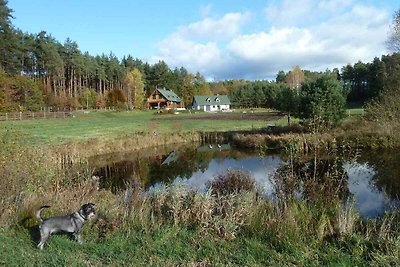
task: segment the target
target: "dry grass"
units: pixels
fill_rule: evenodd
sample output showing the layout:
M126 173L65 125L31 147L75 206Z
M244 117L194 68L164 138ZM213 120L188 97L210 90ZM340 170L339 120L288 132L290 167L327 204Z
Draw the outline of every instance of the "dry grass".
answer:
M327 131L314 133L316 132L305 131L305 128L293 129L289 128L285 130L278 130L255 133L239 133L232 136L232 140L237 146L247 148L254 148L266 150L284 150L289 146L303 153L309 153L315 151L316 149L328 151L336 147L369 148L392 148L400 146L400 130L398 126L394 125L388 128L375 122L368 121L360 117L345 120L340 127Z
M163 145L200 142L203 137L201 133L192 132L194 133L158 133L156 125L151 125L152 132L148 133L149 132L116 135L109 138L99 138L78 142L72 142L65 144L56 146L53 150L57 152L60 156L66 155L76 161L83 157L87 158L91 156L105 154L118 151L119 152L140 150L141 149Z
M221 196L217 197L213 196L210 191L203 193L194 192L182 186L177 186L167 187L168 186L155 190L143 197L135 208L130 219L142 229L152 230L167 225L171 225L196 229L207 234L216 235L222 238L234 238L243 224L247 215L247 211L246 207L252 203L253 199L251 195L246 194Z
M226 173L220 174L206 184L206 187L210 190L213 195L224 196L232 194L240 194L244 192L255 192L256 190L255 180L254 179L249 172L241 170L237 170L229 169Z

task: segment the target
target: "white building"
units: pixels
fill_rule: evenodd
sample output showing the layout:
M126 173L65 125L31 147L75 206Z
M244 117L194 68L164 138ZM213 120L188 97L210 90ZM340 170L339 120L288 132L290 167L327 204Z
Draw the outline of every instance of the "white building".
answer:
M192 105L192 109L197 110L201 110L210 112L213 111L225 111L230 110L230 107L231 103L227 95L211 95L207 96L194 96L193 99Z

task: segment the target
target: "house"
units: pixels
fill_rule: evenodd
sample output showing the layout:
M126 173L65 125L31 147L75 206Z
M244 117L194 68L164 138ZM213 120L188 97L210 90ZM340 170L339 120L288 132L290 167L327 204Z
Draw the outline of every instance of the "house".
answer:
M149 110L150 109L163 109L161 108L172 109L183 108L183 104L182 99L178 96L172 91L165 88L162 89L158 88L157 89L153 91L147 100Z
M230 107L231 103L227 95L211 95L207 96L194 96L193 99L192 105L192 109L196 110L211 111L225 111L230 110Z

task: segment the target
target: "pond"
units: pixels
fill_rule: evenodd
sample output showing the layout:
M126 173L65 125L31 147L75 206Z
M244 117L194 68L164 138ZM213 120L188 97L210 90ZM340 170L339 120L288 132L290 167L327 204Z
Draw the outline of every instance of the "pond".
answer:
M363 217L372 218L377 217L392 209L400 206L400 155L395 151L365 151L351 157L320 156L315 159L311 156L303 156L296 159L280 154L273 153L267 154L261 154L255 151L237 149L228 144L192 144L182 146L156 147L129 153L119 153L97 156L89 159L89 163L94 170L94 175L100 177L100 187L118 193L123 192L131 181L139 181L142 187L150 190L164 184L182 184L196 190L204 191L208 182L220 174L224 174L229 169L238 169L249 172L254 178L258 187L264 194L273 198L278 194L277 190L286 194L291 194L295 197L311 199L315 201L330 201L330 197L339 196L344 199L350 198L354 200L356 208ZM297 175L295 180L286 179L284 174L289 171Z

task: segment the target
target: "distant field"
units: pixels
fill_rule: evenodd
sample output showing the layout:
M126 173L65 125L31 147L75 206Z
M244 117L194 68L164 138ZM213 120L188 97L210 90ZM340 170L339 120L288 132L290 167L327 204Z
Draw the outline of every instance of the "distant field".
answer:
M364 115L364 110L363 103L353 102L349 103L348 103L346 107L346 115L350 116L359 115Z
M15 121L0 122L0 128L17 130L27 137L33 143L37 144L60 143L75 140L83 140L93 138L97 138L115 136L122 134L144 132L151 132L155 131L164 133L181 131L185 132L196 131L227 131L257 129L265 127L267 123L276 122L276 124L285 123L278 114L272 112L256 113L198 113L187 113L172 115L155 115L153 111L116 112L114 111L103 111L101 112L91 112L87 113L79 112L74 112L74 118L59 119L37 120Z

